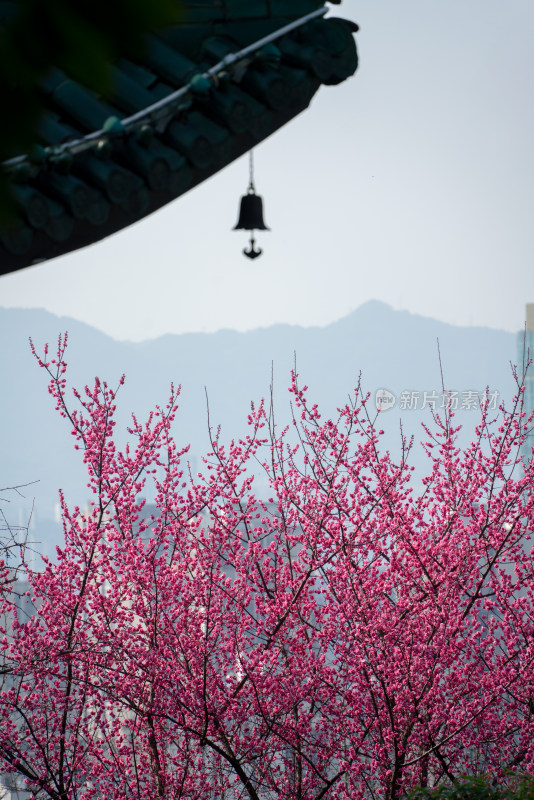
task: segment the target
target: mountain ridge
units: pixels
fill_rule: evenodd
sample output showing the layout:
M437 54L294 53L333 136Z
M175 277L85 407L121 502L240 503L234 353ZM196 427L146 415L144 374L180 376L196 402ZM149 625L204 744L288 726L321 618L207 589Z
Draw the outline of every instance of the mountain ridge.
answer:
M434 318L428 315L409 311L405 309L395 309L389 304L383 301L371 299L339 318L323 325L305 325L281 322L261 326L243 331L226 327L220 328L213 331L197 331L178 333L167 333L141 340L119 339L94 326L70 316L48 311L43 308L0 307L0 313L7 312L42 314L61 322L65 321L97 332L114 342L124 345L134 345L147 344L178 336L199 336L208 337L218 334L224 334L229 333L241 336L252 333L283 329L313 331L323 331L341 324L349 323L352 319L361 318L362 314L372 311L387 311L405 319L409 318L422 321L427 320L451 329L490 331L515 335L503 328L494 328L486 326L461 325ZM66 330L62 324L59 330Z
M276 325L245 332L226 330L210 333L169 334L140 342L121 342L82 322L35 309L0 309L0 367L4 386L0 436L3 457L0 467L0 487L39 479L34 493L38 515L50 517L60 486L69 500L83 504L86 480L80 459L73 450L68 428L54 409L46 388L47 380L32 358L27 341L31 335L38 352L46 340L53 351L59 332L69 329L69 344L66 357L70 384L82 387L97 375L112 385L125 373L127 379L119 397L117 435L122 442L130 410L142 418L157 403L166 402L170 383L182 384L181 406L175 426L177 444L191 443L192 454L198 461L208 449L205 387L208 393L212 424L222 424L225 439L246 434L246 420L251 402L270 395L271 373L274 377L274 397L279 421L289 421L289 381L295 358L301 382L309 386L308 397L329 415L345 402L362 376L363 391L385 389L396 395L396 406L380 419L385 432L384 446L396 451L400 418L407 433L418 432L420 420L428 419L428 410L399 411L402 392L422 393L441 390L441 370L436 343L438 339L447 389L481 392L487 384L499 391L499 397L508 400L514 392L509 362L515 360L515 338L513 333L486 328L461 327L395 309L379 301L370 301L343 318L327 326ZM476 414L465 412L465 425L476 424Z

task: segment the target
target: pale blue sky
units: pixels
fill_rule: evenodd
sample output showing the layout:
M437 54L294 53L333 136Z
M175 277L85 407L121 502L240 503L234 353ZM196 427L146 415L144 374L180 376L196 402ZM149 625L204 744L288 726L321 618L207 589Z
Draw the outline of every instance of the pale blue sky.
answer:
M328 325L371 298L451 323L517 330L523 326L524 303L534 301L533 245L534 151L533 78L534 2L527 0L346 0L329 13L357 20L361 64L356 76L338 87L321 88L310 109L255 149L256 185L265 202L265 218L273 232L257 236L265 255L252 263L241 255L247 234L231 231L248 178L247 159L242 159L146 220L85 250L0 278L0 306L38 307L80 319L119 339L143 340L169 332L210 331L225 328L245 330L281 322L309 325Z

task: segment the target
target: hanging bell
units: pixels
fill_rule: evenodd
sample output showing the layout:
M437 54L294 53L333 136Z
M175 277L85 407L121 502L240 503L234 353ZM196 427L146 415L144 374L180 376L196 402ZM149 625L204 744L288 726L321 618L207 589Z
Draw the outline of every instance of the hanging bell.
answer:
M261 248L256 249L255 245L254 230L270 230L265 224L263 217L263 199L255 193L253 170L253 155L251 150L249 156L249 163L250 177L247 195L241 196L239 216L238 222L232 230L239 230L241 229L251 231L250 244L249 249L244 249L243 254L249 258L254 259L262 254Z
M265 224L263 217L263 204L262 197L255 194L253 189L249 189L249 193L241 197L239 217L238 221L233 230L243 229L251 231L256 230L270 230Z

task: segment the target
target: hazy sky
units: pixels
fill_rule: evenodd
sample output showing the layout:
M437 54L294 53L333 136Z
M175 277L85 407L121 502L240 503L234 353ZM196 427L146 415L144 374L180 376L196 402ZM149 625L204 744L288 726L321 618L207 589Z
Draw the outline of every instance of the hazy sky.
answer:
M252 263L240 254L248 235L233 231L240 197L249 181L246 156L144 221L92 247L0 278L0 305L8 307L40 307L85 321L119 339L141 340L170 332L214 331L224 327L245 330L280 322L325 326L371 299L456 324L483 325L511 330L522 328L525 303L534 301L533 245L534 145L533 77L534 3L529 0L346 0L329 13L357 20L360 67L355 77L336 87L322 87L309 109L255 149L256 187L264 198L266 222L273 230L257 237L265 255Z

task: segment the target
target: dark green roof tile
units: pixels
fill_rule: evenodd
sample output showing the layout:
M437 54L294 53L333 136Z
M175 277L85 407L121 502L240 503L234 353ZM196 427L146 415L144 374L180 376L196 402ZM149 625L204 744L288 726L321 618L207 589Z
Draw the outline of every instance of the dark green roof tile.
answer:
M125 227L177 197L230 163L305 109L321 84L341 82L357 69L357 56L353 35L356 25L343 20L318 17L266 45L253 48L244 60L231 64L234 54L282 28L299 17L323 8L322 3L310 0L189 0L183 23L149 38L144 63L122 60L112 69L112 90L109 97L101 98L58 70L51 72L41 86L47 108L39 127L39 140L29 155L7 164L19 215L0 231L0 272L7 272L82 247ZM227 61L214 78L207 72L226 57ZM152 109L153 104L163 100L164 106ZM10 5L0 2L0 14Z

